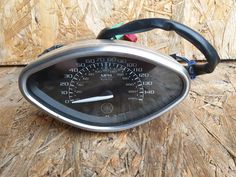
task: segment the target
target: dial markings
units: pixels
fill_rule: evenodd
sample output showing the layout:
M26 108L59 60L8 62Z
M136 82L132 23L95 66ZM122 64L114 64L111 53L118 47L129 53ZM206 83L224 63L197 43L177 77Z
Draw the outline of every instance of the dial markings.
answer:
M127 99L130 100L135 100L134 97L137 100L142 99L143 101L144 95L144 91L142 83L140 79L136 73L130 68L118 63L106 62L102 62L100 63L94 63L87 66L77 72L72 79L69 86L69 91L70 91L68 95L71 103L77 103L76 100L77 100L79 104L81 99L86 101L87 98L82 95L79 94L82 93L86 93L87 91L86 87L92 87L94 80L95 80L101 77L101 82L109 82L107 81L113 82L113 80L117 80L118 79L120 83L124 83L124 86L128 89L126 93L128 95ZM98 99L98 101L101 97L101 102L105 97L92 96L91 98Z

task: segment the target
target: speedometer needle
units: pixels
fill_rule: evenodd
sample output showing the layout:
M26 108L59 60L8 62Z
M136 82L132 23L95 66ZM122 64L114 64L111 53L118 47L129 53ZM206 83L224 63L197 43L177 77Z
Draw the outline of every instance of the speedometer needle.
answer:
M111 99L115 96L112 94L113 95L98 96L91 97L83 99L77 100L72 102L73 104L78 103L85 103L94 102L106 100Z

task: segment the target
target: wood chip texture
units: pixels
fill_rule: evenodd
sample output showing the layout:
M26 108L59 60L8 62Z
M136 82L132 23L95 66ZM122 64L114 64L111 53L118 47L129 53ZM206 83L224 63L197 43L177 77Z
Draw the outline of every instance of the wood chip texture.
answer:
M124 22L142 18L154 18L152 17L172 19L185 24L196 30L209 40L215 47L223 59L236 59L236 12L236 0L139 0L138 1L132 0L90 0L47 0L0 0L0 64L24 64L36 59L38 55L45 49L50 47L55 44L65 44L80 40L95 39L100 30L106 27L110 27L120 22ZM160 30L153 30L153 31L141 34L138 37L141 44L149 47L156 51L160 51L169 54L178 53L186 56L192 59L203 60L204 58L193 46L172 32L164 32Z
M0 177L22 177L26 176L33 177L46 176L59 177L76 177L80 176L89 177L105 176L106 177L124 176L147 177L236 177L236 125L236 63L221 63L213 74L201 76L194 80L189 95L183 102L173 109L159 118L136 128L116 133L94 133L81 130L64 124L54 119L26 101L19 92L17 80L19 74L22 68L12 67L0 67Z

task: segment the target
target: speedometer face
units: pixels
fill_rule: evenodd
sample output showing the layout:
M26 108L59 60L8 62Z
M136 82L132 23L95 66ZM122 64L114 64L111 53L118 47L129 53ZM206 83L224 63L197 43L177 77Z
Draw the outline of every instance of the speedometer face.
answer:
M121 64L109 62L105 62L101 63L97 63L91 64L78 71L74 76L70 82L69 87L68 94L70 103L80 107L80 111L85 113L97 115L101 116L105 115L107 116L119 114L119 112L127 112L133 109L135 109L138 103L143 101L144 97L144 88L141 80L136 73L129 68ZM124 103L128 102L133 103L128 106ZM87 102L87 106L80 106L86 104Z
M164 108L167 104L172 102L182 94L183 87L183 83L180 77L174 72L164 67L136 59L121 57L98 56L96 57L88 57L76 59L72 59L55 64L32 75L29 79L32 85L37 85L36 96L41 97L48 98L44 104L49 103L54 106L55 110L60 113L71 119L91 125L104 126L113 126L127 124L157 113Z

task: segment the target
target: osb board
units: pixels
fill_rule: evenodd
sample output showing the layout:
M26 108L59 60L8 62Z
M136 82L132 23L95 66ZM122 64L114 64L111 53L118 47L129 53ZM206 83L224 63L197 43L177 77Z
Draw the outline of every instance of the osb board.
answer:
M95 38L99 31L105 27L109 27L117 23L140 18L157 17L172 19L183 23L191 27L204 35L216 48L223 59L236 58L236 12L235 14L236 7L235 0L163 0L159 1L153 0L101 0L97 1L81 0L37 0L1 0L0 5L0 64L18 64L27 63L32 60L45 49L57 43L67 43L75 41ZM173 33L163 32L159 30L155 30L141 35L139 35L139 42L146 46L153 48L156 51L160 51L169 54L176 53L180 53L194 59L204 59L202 55L192 46Z
M17 85L17 78L21 68L0 68L0 177L15 177L30 176L34 177L43 176L59 176L63 177L92 176L123 176L188 177L236 177L236 171L236 63L223 64L222 62L213 74L202 76L193 81L189 96L178 106L171 111L165 114L159 118L133 129L116 133L93 133L80 130L66 125L55 120L27 102L19 92Z

